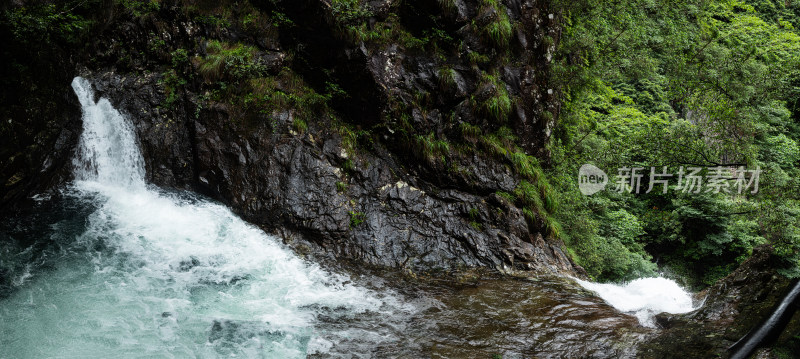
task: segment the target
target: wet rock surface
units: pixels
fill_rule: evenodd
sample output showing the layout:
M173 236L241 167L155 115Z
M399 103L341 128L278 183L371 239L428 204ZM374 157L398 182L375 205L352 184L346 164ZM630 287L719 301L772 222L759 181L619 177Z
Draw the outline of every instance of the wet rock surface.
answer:
M641 327L634 317L620 313L590 292L583 290L570 279L546 276L534 279L505 280L487 280L459 285L431 285L422 291L438 300L420 315L417 340L423 343L427 356L447 358L470 357L491 357L496 354L506 358L633 358L637 356L637 343L657 334L657 330Z
M339 77L354 100L335 108L359 127L376 125L390 100L406 105L415 101L414 92L433 92L439 80L435 58L391 44L378 47L343 42L330 36L332 25L308 17L295 37L278 34L263 36L196 23L166 5L156 17L136 18L112 15L93 46L92 61L61 59L41 74L64 83L47 85L38 95L52 100L39 107L27 103L32 124L2 156L2 212L13 212L32 195L56 188L70 180L70 163L80 130L80 110L68 84L73 75L87 76L99 92L133 120L145 159L148 181L159 186L198 191L227 205L247 220L279 236L301 254L400 269L410 277L482 267L509 272L516 270L574 275L577 270L562 251L560 242L544 237L519 209L495 192L512 192L519 180L506 165L477 156L451 159L465 171L453 171L415 158L389 131L376 130L379 140L368 148L349 152L329 118L321 117L300 134L292 129L294 112L275 113L271 122L243 118L225 103L206 104L200 80L193 79L171 100L164 72L171 57L154 50L147 37L159 33L171 48L189 47L197 55L205 55L201 37L252 42L271 73L287 65L289 44L304 61L315 58L329 63L323 68ZM790 285L788 280L774 272L771 254L761 249L738 270L701 294L706 303L699 311L684 315L659 315L660 330L641 328L635 318L619 313L594 296L559 278L534 281L486 281L463 285L422 284L408 288L422 291L428 306L410 326L419 337L374 349L379 357L397 353L438 357L489 357L494 354L525 357L644 357L653 358L726 356L726 349L766 316ZM549 132L547 117L557 116L559 110L546 80L548 56L558 32L544 2L512 1L510 16L522 23L512 47L525 61L505 66L497 72L508 92L521 100L508 119L528 153L547 158L544 148ZM472 93L479 98L492 88L482 88L474 65L454 62L454 85L448 94L434 93L430 102L474 123L482 123L466 102ZM485 45L467 25L492 14L480 14L474 2L458 0L447 22L474 49ZM412 124L423 133L446 133L455 127L442 111L425 113L409 110ZM287 12L325 14L326 2L306 0L286 5ZM311 80L320 72L320 63L309 62L294 68ZM386 16L394 1L373 1L375 17ZM795 317L778 343L798 333L800 319ZM406 6L425 8L427 1L409 1ZM773 357L771 350L762 350L759 357ZM58 75L57 66L70 68Z
M279 231L289 243L313 246L336 256L376 265L408 269L414 271L447 270L479 266L506 269L530 269L554 272L570 272L573 266L561 250L559 242L548 241L530 227L520 210L497 195L482 196L455 189L440 189L409 174L385 150L358 154L357 165L347 175L342 163L351 156L342 148L340 135L323 129L311 130L304 134L273 133L268 126L244 129L234 120L228 118L224 108L203 109L197 119L187 119L186 112L179 106L168 111L155 106L163 96L158 85L158 75L125 77L107 71L92 77L99 94L110 98L116 107L131 116L136 127L146 160L148 177L154 184L197 190L224 202L246 218L270 231ZM514 182L509 173L492 172L496 168L487 168L487 176L500 177L510 187Z
M296 69L311 83L324 68L338 78L349 95L349 101L336 105L338 112L362 127L378 123L389 102L412 103L416 92L436 92L438 60L433 56L392 45L369 46L333 38L334 24L308 20L308 12L330 16L324 2L308 1L282 4L282 9L297 22L291 35L250 36L247 32L213 27L193 22L172 8L165 8L155 17L113 19L93 46L101 55L79 72L92 81L98 92L134 121L145 159L148 180L156 185L197 191L227 204L244 218L275 234L305 253L421 272L486 267L504 271L532 270L550 273L574 273L573 265L563 252L561 241L545 238L515 205L494 194L498 191L513 192L519 180L506 165L480 156L454 158L466 170L450 171L440 165L419 161L388 132L376 132L380 140L351 154L330 119L321 114L302 134L291 127L297 114L290 111L273 113L270 120L247 118L228 104L204 102L203 83L195 77L175 97L164 72L154 71L170 57L148 49L138 58L131 49L153 47L147 36L158 35L169 47L195 49L197 55L205 55L203 37L254 41L259 51L255 58L279 60L262 62L270 74L281 70L287 47L296 46ZM462 108L459 114L475 119L476 113L466 107L467 93L478 88L478 72L464 63L458 72L456 93L432 100L441 105ZM512 96L524 97L540 91L525 87L525 68L511 67L504 69ZM452 131L451 126L442 114L414 112L420 131ZM510 121L518 126L530 126L549 102L536 100L536 110L519 109ZM521 130L537 154L547 137L541 121L535 129ZM449 20L451 26L466 27L464 16L478 16L476 4L458 2L459 16ZM542 56L540 49L514 48L532 62ZM537 37L553 28L538 23L525 33ZM383 16L389 3L373 3L375 18ZM537 4L527 4L521 11L535 11ZM419 7L435 5L413 2L407 6ZM130 54L122 64L115 55ZM485 46L475 37L473 46ZM190 64L180 71L195 71Z
M640 350L643 358L672 358L676 352L686 353L682 357L693 358L726 357L730 354L728 348L766 319L791 287L792 282L775 271L777 259L768 247L763 246L755 248L753 256L741 265L737 270L707 289L697 294L697 298L704 298L703 306L697 311L683 315L662 314L656 317L657 323L664 328L660 335L642 346ZM767 346L784 343L800 332L800 315L795 314L788 326L778 339L763 344ZM759 353L760 357L777 357L766 348Z

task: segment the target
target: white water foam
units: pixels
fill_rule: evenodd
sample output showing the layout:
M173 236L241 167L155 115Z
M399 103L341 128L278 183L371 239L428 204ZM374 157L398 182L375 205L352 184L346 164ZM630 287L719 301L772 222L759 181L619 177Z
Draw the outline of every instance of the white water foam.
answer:
M169 194L145 186L143 162L131 124L105 99L94 102L90 82L77 77L72 84L83 108L84 131L75 161L76 181L73 192L98 207L88 218L87 230L64 252L64 259L58 268L18 291L0 309L0 357L59 357L65 354L82 358L139 357L207 357L234 356L276 358L301 358L312 352L326 352L336 338L350 334L319 333L314 325L319 315L347 320L368 313L390 316L389 310L402 306L389 294L379 294L350 284L348 277L330 273L297 257L274 238L240 219L226 208L189 194Z
M78 150L73 162L75 166L74 173L77 181L86 181L121 188L144 189L144 161L137 145L134 131L129 121L113 107L107 99L102 98L95 104L93 91L88 80L77 76L72 82L72 86L82 106L83 132L80 139Z
M687 313L697 309L693 304L691 294L669 279L659 277L657 278L641 278L622 285L603 283L596 283L575 279L580 285L587 289L595 292L603 299L617 310L634 315L644 327L656 327L653 318L656 314L664 312L674 314Z

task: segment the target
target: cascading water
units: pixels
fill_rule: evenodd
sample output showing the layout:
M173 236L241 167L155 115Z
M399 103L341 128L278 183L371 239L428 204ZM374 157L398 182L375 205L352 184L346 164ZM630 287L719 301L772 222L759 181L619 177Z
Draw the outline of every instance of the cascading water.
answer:
M639 327L634 319L611 308L567 278L552 277L524 281L506 278L468 284L400 280L364 275L353 278L328 272L295 256L275 239L241 220L224 207L189 193L167 192L146 184L144 165L131 124L104 99L95 100L89 81L77 77L72 83L83 109L84 129L74 161L76 181L60 195L42 199L32 215L24 214L0 224L0 358L114 358L118 357L191 358L243 357L252 358L341 357L531 357L636 357L636 347L629 345L645 339L653 330ZM691 298L672 282L646 278L623 287L578 281L621 311L636 314L645 325L656 311L681 312L691 310Z
M104 97L95 103L91 84L85 78L77 77L72 81L72 87L80 102L82 109L83 132L80 138L79 147L73 162L75 166L74 172L76 180L86 185L95 185L115 187L120 189L139 190L144 189L144 162L137 146L134 132L130 123Z
M596 293L617 310L635 315L641 324L648 327L655 327L653 318L656 314L664 312L675 314L686 313L698 309L693 304L691 294L686 291L673 281L668 279L659 277L660 278L640 278L623 285L604 283L596 283L575 279L581 286Z
M95 103L90 83L82 78L75 78L72 85L82 105L84 129L75 161L75 183L69 195L96 208L86 219L85 228L73 241L54 253L59 259L54 268L39 276L7 298L0 311L0 357L27 358L64 357L206 357L235 356L275 358L305 357L309 353L335 350L336 338L349 338L352 328L321 330L314 326L320 315L348 320L356 316L385 315L393 298L348 284L346 277L329 273L296 257L273 238L238 218L224 207L185 193L169 193L145 187L143 163L131 124L104 98ZM377 330L375 342L389 339L390 335Z

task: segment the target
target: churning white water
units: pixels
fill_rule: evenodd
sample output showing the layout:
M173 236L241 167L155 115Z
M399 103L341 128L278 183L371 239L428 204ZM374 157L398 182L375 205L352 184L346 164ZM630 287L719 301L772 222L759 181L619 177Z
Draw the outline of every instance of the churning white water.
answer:
M653 317L659 313L665 312L674 314L687 313L697 308L693 306L691 294L686 291L673 281L662 277L656 278L640 278L623 285L604 283L596 283L575 279L580 285L587 289L595 292L608 303L619 311L635 315L641 324L648 327L655 327Z
M107 99L102 98L95 103L93 90L88 80L77 76L72 83L73 89L79 100L82 107L83 132L80 138L78 152L74 159L76 180L114 187L122 189L140 190L144 188L144 161L137 146L135 134L129 121L114 108Z
M70 195L92 204L96 209L88 217L85 231L56 255L62 256L53 269L39 276L7 298L0 309L0 358L33 358L200 357L297 358L330 350L338 339L353 336L347 325L321 330L315 325L322 314L327 320L349 321L361 315L389 315L388 310L398 310L399 306L390 294L381 294L352 285L346 276L332 274L295 256L274 238L241 220L224 207L189 194L164 192L145 186L143 162L131 124L104 98L95 103L90 83L81 77L71 83L82 105L84 129L75 161L76 181ZM373 333L376 342L392 339L386 333Z

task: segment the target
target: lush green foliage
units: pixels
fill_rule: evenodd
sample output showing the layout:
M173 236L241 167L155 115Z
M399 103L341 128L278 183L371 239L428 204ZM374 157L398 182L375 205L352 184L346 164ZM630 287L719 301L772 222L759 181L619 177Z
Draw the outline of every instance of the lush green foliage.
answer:
M419 135L414 135L415 143L414 148L416 156L430 163L434 163L438 161L445 162L444 156L448 154L450 150L450 146L449 143L443 140L438 140L435 138L433 133L429 133L427 136Z
M156 0L120 0L120 3L135 16L141 16L150 12L154 12L160 10L160 2Z
M18 8L5 12L3 21L11 25L11 32L15 38L33 44L49 45L54 41L61 41L72 43L79 41L81 37L90 26L92 21L68 11L64 11L53 3L40 6Z
M800 245L798 226L798 147L800 114L795 104L800 80L800 37L794 27L800 7L796 2L760 1L629 0L609 3L583 1L562 3L567 29L556 59L554 77L559 80L566 96L564 111L551 146L555 167L551 174L564 209L558 215L565 227L564 238L576 260L598 279L615 280L653 273L656 261L664 268L689 276L694 284L708 284L728 273L747 257L755 245L771 243L786 260L786 274L796 275ZM641 194L602 192L589 198L579 194L574 176L583 163L591 163L610 172L612 186L619 167L647 167L667 166L674 172L681 166L763 168L759 194L683 193L673 186L666 195L657 190Z
M492 13L492 17L489 23L485 26L483 31L492 44L501 49L506 48L512 35L512 25L507 13L505 7L499 5L498 0L482 0L481 12L485 12Z
M361 212L353 211L349 211L350 217L350 228L354 228L362 224L366 219L365 213Z
M265 71L264 66L255 61L254 56L258 53L256 48L238 43L226 43L216 40L209 40L206 46L206 50L207 56L200 59L199 64L198 71L207 82L215 82L223 80L231 80L235 81L258 76Z
M488 117L501 123L506 121L511 110L511 100L503 82L499 80L497 76L495 76L484 74L480 87L489 88L490 96L480 104L480 110Z
M708 284L729 272L759 244L770 243L786 261L785 274L797 277L800 243L800 203L799 187L800 135L800 5L797 1L767 0L624 0L612 2L557 0L552 11L565 27L559 42L549 36L534 39L544 46L557 45L552 64L552 87L564 95L563 108L549 149L553 159L544 165L521 149L514 132L516 92L500 76L503 66L516 66L515 31L522 29L508 1L479 0L477 14L456 31L442 16L418 11L416 2L400 2L381 15L372 14L365 0L334 0L329 2L333 37L373 51L396 45L413 54L431 54L438 88L421 90L404 98L389 99L382 122L372 127L337 118L330 105L349 96L328 69L300 76L296 66L303 51L288 49L284 65L267 66L264 48L250 45L249 38L272 38L276 29L297 29L290 11L271 0L258 6L245 2L219 1L182 0L186 17L205 29L208 37L180 45L152 31L147 50L164 62L161 71L167 109L179 102L189 86L201 88L198 108L214 103L226 106L232 118L277 123L279 117L293 133L313 132L324 116L341 135L343 148L351 155L373 144L375 128L386 126L418 164L433 170L463 171L455 157L476 155L502 162L518 179L517 188L496 194L521 208L531 224L552 238L563 238L572 256L597 280L618 280L653 274L661 267L690 277L696 285ZM671 187L667 195L657 191L639 194L603 192L590 197L581 195L574 176L583 163L592 163L614 175L620 167L732 166L763 169L761 192L742 196L719 193L688 194ZM77 1L12 8L1 15L14 49L25 48L31 58L52 53L47 48L80 44L94 23L89 11L98 6L114 6L117 12L141 22L172 10L158 0ZM450 102L458 92L476 118L459 119ZM7 64L21 79L36 69L22 57ZM457 17L457 1L438 0L443 17ZM246 35L238 40L222 40L223 27L235 27ZM344 171L350 173L360 161L356 155L342 162ZM351 212L351 226L356 227L364 221L363 213ZM433 116L441 116L443 128L425 127ZM471 46L461 32L468 31L483 46ZM483 229L472 211L468 218L475 229ZM338 182L337 191L347 193L347 182ZM548 120L553 114L545 111L538 120Z

